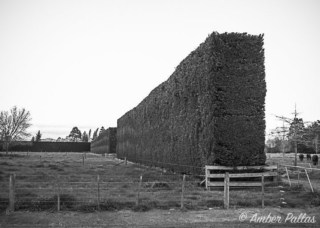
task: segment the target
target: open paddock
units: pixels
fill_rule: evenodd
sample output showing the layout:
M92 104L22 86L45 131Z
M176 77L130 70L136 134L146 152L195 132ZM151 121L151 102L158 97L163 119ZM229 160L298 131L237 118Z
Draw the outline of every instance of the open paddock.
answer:
M10 174L15 174L15 210L42 211L42 210L57 211L58 195L60 200L60 210L93 211L99 210L112 211L127 209L139 211L144 211L156 208L161 209L181 208L182 203L184 209L195 210L215 208L223 208L223 189L219 188L209 191L199 184L203 181L204 176L185 175L185 181L183 181L183 175L159 169L142 166L114 158L106 157L100 154L87 153L29 152L14 152L6 157L5 153L1 153L0 170L0 190L1 212L7 209L9 200L8 195ZM279 188L286 190L286 197L292 199L291 206L307 207L320 206L319 193L311 193L304 189L292 189L287 183L266 183L264 192L265 206L282 206L280 199L284 197ZM245 207L261 207L261 188L257 187L250 188L235 188L230 190L230 207L238 208Z

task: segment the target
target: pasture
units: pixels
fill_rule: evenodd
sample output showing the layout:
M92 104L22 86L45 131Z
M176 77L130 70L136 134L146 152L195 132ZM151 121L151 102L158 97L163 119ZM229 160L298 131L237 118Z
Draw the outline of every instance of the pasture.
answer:
M65 210L89 212L98 211L115 211L128 209L135 211L145 211L153 209L160 209L165 210L181 208L181 201L183 201L184 209L194 210L218 209L223 208L223 189L206 190L200 183L205 177L199 176L186 175L185 183L183 183L183 175L164 171L160 169L142 166L128 162L127 164L120 160L111 158L106 158L99 154L87 153L84 159L82 153L44 153L33 152L28 154L24 152L14 152L7 156L2 152L0 163L0 198L1 204L0 209L3 213L8 206L9 177L10 173L15 173L15 211L57 211L57 195L60 195L60 210ZM291 207L306 208L320 206L319 188L313 193L305 186L298 187L294 185L290 187L286 182L271 182L265 184L265 207ZM230 208L261 207L261 188L254 187L247 189L239 188L230 190ZM314 172L309 174L312 182L319 183L319 172ZM278 158L272 157L268 160L269 164L277 163ZM286 161L290 162L292 158L288 157ZM280 199L285 199L284 205Z

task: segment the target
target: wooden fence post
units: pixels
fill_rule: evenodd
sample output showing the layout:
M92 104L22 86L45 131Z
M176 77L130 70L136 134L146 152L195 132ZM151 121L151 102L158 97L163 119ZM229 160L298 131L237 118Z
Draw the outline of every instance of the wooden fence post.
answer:
M224 186L224 203L225 209L229 209L229 173L227 172L225 173Z
M42 162L41 159L41 154L40 157L40 164Z
M127 165L127 158L125 156L125 165Z
M262 208L264 208L264 176L263 172L261 178L262 182L261 184L262 188Z
M279 182L280 178L279 175L280 177L279 172L279 163L277 163L277 181Z
M206 189L208 189L208 170L206 165L205 167L205 181Z
M100 210L100 177L98 174L97 179L97 187L98 193L97 191L98 199L98 210Z
M181 201L181 209L184 209L184 199L185 185L185 173L183 176L182 186Z
M84 156L82 156L82 163L84 166Z
M288 171L287 167L285 166L286 171L289 183L290 187L291 187L291 183Z
M300 169L298 167L298 189L300 186L299 180L300 178Z
M140 205L139 204L140 190L142 183L142 176L141 174L140 179L137 195L136 202L136 206Z
M311 182L309 178L309 176L307 171L305 168L305 172L310 185L312 192L314 192Z
M10 212L14 212L15 196L15 174L10 174L9 181L9 208Z
M57 180L57 210L59 213L60 209L60 175L58 175Z

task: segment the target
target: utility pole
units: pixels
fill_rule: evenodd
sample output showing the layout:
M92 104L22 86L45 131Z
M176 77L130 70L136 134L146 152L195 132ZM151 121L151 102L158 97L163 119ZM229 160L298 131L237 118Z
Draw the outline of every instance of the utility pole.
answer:
M316 150L316 155L318 152L318 135L316 135L315 143L316 145L315 144Z
M296 103L295 105L295 109L294 113L291 113L295 116L294 117L293 119L282 116L275 116L283 122L282 127L280 127L281 130L277 130L280 128L277 128L276 131L277 134L282 133L282 147L283 157L284 155L284 142L285 134L287 134L290 132L290 128L284 126L284 122L285 122L291 126L293 125L293 134L294 148L295 156L294 165L297 166L297 148L298 132L298 127L299 121L297 117L299 114L296 109Z
M283 158L285 153L284 148L284 143L285 133L284 135L285 131L284 133L285 129L284 124L284 120L281 122L283 122L282 131L282 148Z
M294 137L295 153L295 157L294 166L297 166L297 123L294 122ZM293 114L294 114L294 120L292 121L298 121L297 118L298 114L296 110L296 103L295 106L295 110Z

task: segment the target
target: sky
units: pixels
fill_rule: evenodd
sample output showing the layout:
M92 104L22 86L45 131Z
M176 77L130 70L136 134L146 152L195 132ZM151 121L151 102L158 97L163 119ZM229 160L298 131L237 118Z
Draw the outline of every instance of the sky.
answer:
M320 120L320 107L317 102L320 97L320 1L316 0L113 0L0 0L0 111L8 111L14 106L28 110L31 114L32 119L29 131L33 136L40 130L43 138L51 138L66 137L74 126L88 133L89 129L116 127L117 119L136 106L158 85L168 79L180 62L213 32L246 32L253 35L264 34L265 63L267 88L266 103L266 132L282 124L274 115L291 117L296 105L301 118L307 121Z

